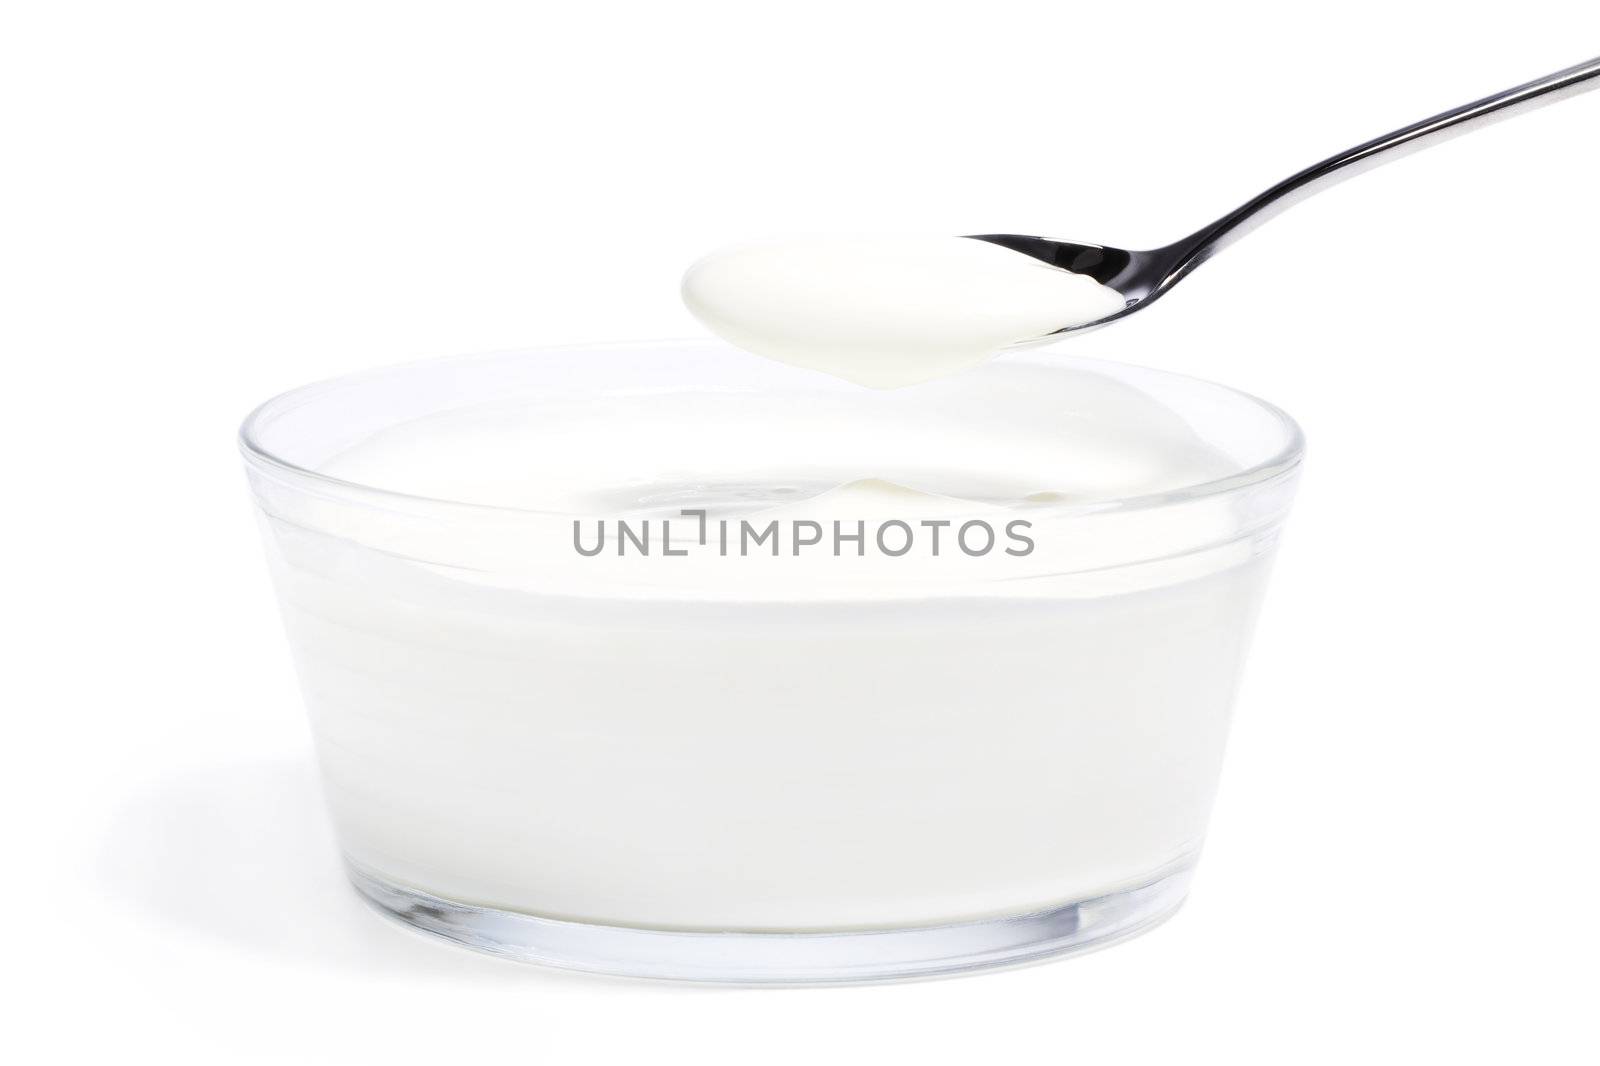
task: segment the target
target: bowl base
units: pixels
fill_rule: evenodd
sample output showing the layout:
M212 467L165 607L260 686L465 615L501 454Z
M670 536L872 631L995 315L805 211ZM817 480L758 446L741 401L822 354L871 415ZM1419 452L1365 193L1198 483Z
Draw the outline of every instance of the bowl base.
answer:
M351 863L348 872L357 891L377 910L413 928L489 954L563 969L622 976L732 984L843 984L928 977L1019 965L1099 948L1143 933L1174 913L1183 901L1193 867L1192 860L1167 869L1161 876L1132 888L1030 914L937 926L845 932L693 932L596 925L559 920L451 901L395 884Z

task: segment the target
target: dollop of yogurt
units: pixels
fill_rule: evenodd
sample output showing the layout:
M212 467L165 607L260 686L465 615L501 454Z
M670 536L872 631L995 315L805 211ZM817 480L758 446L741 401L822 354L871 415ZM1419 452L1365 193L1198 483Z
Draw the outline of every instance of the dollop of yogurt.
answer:
M935 379L984 362L1004 347L1109 316L1124 308L1124 297L1090 277L1067 271L989 242L963 237L839 237L774 240L739 245L712 253L690 267L681 285L685 305L709 330L743 349L781 362L814 369L875 388L892 388Z

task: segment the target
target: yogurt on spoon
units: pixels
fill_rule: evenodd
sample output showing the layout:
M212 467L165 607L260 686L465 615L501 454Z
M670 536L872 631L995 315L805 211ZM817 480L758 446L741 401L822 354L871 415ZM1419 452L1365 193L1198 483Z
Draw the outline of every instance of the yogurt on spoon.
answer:
M810 368L875 388L892 388L931 380L980 364L1006 346L1107 317L1125 308L1124 296L1097 281L988 242L961 237L847 237L776 240L733 246L705 257L687 270L682 287L684 303L709 330L743 349L785 363Z

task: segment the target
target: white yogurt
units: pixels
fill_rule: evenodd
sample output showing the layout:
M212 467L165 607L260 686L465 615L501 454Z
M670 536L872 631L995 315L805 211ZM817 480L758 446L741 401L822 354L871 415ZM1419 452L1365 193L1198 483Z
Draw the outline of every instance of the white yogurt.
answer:
M1196 419L1236 429L1241 456L1282 428L1243 396L1154 373L1013 359L910 391L864 390L706 346L485 359L402 369L285 398L263 438L282 440L288 461L403 496L385 497L263 463L251 466L277 585L313 721L330 804L348 856L384 881L470 904L607 925L688 930L852 930L931 925L1034 911L1118 891L1186 867L1199 849L1226 735L1229 706L1288 489L1175 500L1184 488L1238 474L1242 460L1192 428ZM713 520L795 523L906 521L920 537L911 555L817 549L725 555L673 530L686 556L628 551L611 525L604 552L589 559L573 552L571 520L667 518L700 507ZM958 525L982 518L999 530L1025 519L1035 552L970 556L952 547ZM924 522L948 520L942 555L927 552Z
M341 541L282 528L273 542L274 572L318 744L327 798L347 855L380 878L453 900L560 919L658 929L800 931L893 928L1023 914L1136 886L1191 862L1199 851L1224 749L1233 686L1267 568L1261 556L1177 585L1099 595L725 603L552 595L453 578Z
M981 363L1006 346L1107 317L1123 309L1125 298L1088 276L1072 273L991 243L964 237L909 238L856 237L797 239L746 244L713 253L689 268L681 286L686 305L713 332L748 351L880 389L928 381Z

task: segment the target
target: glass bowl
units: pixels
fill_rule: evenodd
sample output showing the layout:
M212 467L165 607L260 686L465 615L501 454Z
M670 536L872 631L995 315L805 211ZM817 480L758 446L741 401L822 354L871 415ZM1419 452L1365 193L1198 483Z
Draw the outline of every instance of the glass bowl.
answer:
M1031 351L926 385L880 392L757 358L710 341L566 347L432 361L306 386L270 400L246 419L240 441L322 766L326 796L356 887L375 905L417 928L498 954L589 971L715 981L794 983L909 977L1014 963L1102 944L1150 928L1180 904L1204 834L1239 672L1303 449L1298 427L1278 409L1225 387L1162 372Z

